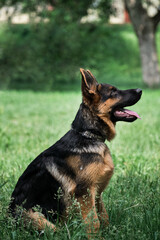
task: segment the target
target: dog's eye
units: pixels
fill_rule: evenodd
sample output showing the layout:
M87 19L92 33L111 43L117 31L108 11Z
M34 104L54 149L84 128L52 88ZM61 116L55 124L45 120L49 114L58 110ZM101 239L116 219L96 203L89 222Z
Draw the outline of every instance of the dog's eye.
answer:
M112 89L110 93L111 98L112 97L116 97L117 95L117 90L116 89Z

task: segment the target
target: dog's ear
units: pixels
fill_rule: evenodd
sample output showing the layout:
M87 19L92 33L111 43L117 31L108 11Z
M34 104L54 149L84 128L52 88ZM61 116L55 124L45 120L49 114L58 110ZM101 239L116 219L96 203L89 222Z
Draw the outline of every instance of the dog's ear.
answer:
M85 70L81 68L80 70L82 77L82 92L83 96L88 98L92 98L97 95L97 89L98 83L93 75L89 70L85 71Z

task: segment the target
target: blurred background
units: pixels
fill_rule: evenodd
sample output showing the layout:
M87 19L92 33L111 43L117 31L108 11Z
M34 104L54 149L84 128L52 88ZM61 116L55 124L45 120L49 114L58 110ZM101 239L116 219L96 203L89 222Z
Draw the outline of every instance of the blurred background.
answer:
M160 86L160 76L158 60L160 56L160 32L158 28L158 24L160 20L160 0L107 0L81 0L77 1L71 0L30 0L26 1L12 0L0 0L0 89L28 89L37 91L64 90L80 90L80 78L79 67L90 69L100 82L105 82L122 87L145 87L156 88Z
M131 124L117 123L116 129L117 135L113 142L106 142L110 149L115 167L114 175L103 196L106 208L109 214L110 224L109 228L103 228L94 240L104 239L117 240L123 239L160 240L160 180L159 176L160 170L160 79L160 30L159 26L160 18L160 0L22 0L0 0L0 239L26 240L31 239L87 239L82 223L70 219L67 225L57 227L57 233L44 233L44 235L19 227L7 214L11 194L19 177L32 160L42 151L50 146L66 133L70 126L81 102L81 83L80 68L89 69L95 76L98 82L110 83L121 89L134 88L142 88L143 92L141 100L132 108L143 118Z

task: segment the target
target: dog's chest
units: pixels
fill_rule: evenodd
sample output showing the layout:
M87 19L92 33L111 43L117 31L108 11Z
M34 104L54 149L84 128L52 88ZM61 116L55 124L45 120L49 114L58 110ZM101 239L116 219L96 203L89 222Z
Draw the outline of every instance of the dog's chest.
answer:
M104 157L103 159L103 163L100 167L99 165L99 174L97 174L97 180L96 182L98 190L101 192L105 189L109 182L109 181L113 174L114 168L113 162L111 156L109 152L107 152Z
M75 174L75 178L72 180L75 181L75 186L79 186L79 184L83 186L87 186L87 188L94 187L100 192L102 192L105 188L109 182L110 179L113 173L114 166L113 163L108 147L103 143L104 144L94 146L94 145L80 149L74 149L76 150L73 157L73 155L66 159L68 165L73 170Z
M113 163L109 150L106 145L103 145L103 149L101 145L97 150L97 152L88 153L87 155L82 155L78 165L78 169L77 173L78 179L80 179L85 182L87 182L94 186L101 191L103 191L107 185L113 173L114 167ZM86 165L83 163L85 162L89 163Z

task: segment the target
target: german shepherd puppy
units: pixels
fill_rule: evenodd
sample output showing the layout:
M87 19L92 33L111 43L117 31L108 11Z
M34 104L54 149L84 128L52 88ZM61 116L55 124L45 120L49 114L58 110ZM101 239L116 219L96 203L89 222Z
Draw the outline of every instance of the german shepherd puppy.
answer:
M117 88L108 84L98 84L95 78L89 70L80 69L82 77L82 102L70 129L60 140L43 152L33 161L30 164L19 179L13 192L9 209L14 217L16 217L20 205L24 209L22 215L24 219L30 219L33 226L40 230L44 229L47 225L55 231L54 219L58 216L66 216L67 209L71 203L68 199L76 198L77 202L80 207L82 216L88 227L88 234L93 226L94 232L98 231L101 222L108 224L108 216L102 200L102 193L108 184L113 173L114 167L109 149L105 143L106 138L109 141L113 139L115 135L115 126L117 121L133 122L139 117L137 113L123 108L132 105L138 102L141 97L142 89L117 90ZM41 214L33 208L38 205L42 212ZM61 197L58 197L59 190L61 190Z

